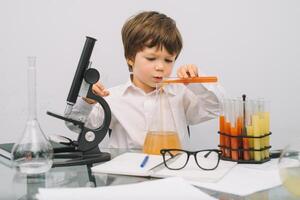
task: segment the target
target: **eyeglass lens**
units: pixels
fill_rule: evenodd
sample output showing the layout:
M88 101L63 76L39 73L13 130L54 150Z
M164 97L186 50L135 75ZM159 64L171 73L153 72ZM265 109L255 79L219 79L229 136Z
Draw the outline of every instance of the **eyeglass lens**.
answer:
M165 152L164 157L165 165L170 169L180 169L184 167L185 167L186 164L188 160L188 154L186 152L178 150L170 150Z
M168 150L163 153L165 164L167 168L176 170L184 168L186 166L187 162L191 162L195 163L199 167L206 170L210 170L216 168L218 164L219 160L219 153L216 151L200 151L195 154L195 159L197 160L189 160L189 154L193 154L182 150Z
M208 169L213 169L218 165L219 159L219 153L216 151L201 151L196 153L196 161L199 166L200 167L204 169L210 170Z

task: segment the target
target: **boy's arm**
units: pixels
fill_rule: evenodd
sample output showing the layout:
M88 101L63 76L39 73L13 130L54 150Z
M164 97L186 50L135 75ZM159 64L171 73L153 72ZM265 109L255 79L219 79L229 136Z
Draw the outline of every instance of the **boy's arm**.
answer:
M96 104L96 100L90 99L83 97L79 97L76 102L69 116L70 118L84 122L86 127L93 129L98 127L102 124L104 116L104 112L102 107L98 104ZM93 85L92 89L95 94L104 97L109 95L109 91L99 82L97 82L97 83ZM66 123L67 127L71 130L79 133L80 131L79 127L74 125L73 123L67 122Z
M187 89L184 98L184 105L187 122L189 125L195 124L212 119L216 117L220 114L221 106L221 101L225 96L225 91L222 86L217 83L216 84L212 83L204 84L192 84L186 85ZM177 71L177 76L181 78L186 78L190 77L203 76L202 72L199 76L199 71L197 66L192 64L184 65L179 67Z
M188 84L184 102L185 112L186 110L187 123L191 125L195 124L215 118L220 115L221 109L221 102L225 95L225 91L221 85L217 84Z
M85 101L80 97L77 100L75 105L74 105L72 110L70 114L67 116L66 117L80 121L85 123L85 127L86 126L90 128L92 128L97 125L96 124L91 126L90 125L88 126L88 124L91 124L88 119L91 113L94 113L95 111L91 112L94 108L95 104L90 104ZM78 126L77 126L70 122L66 122L66 126L71 130L78 133L81 131Z

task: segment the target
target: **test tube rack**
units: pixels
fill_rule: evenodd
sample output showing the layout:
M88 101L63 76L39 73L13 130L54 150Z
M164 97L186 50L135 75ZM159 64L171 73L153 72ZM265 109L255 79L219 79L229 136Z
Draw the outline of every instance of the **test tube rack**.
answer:
M270 114L269 101L262 99L246 100L246 95L244 94L241 99L237 98L233 99L224 99L222 103L223 107L223 113L221 113L219 120L220 129L218 133L220 137L220 143L218 146L222 152L221 159L226 160L235 161L239 163L263 163L270 160L270 135L272 134L270 131Z
M270 153L271 145L263 146L260 147L262 148L254 148L249 146L256 146L255 143L259 143L260 144L265 143L266 140L269 140L269 138L272 133L272 132L267 133L260 136L245 136L241 135L235 136L224 133L218 131L219 136L223 136L225 141L232 141L236 140L238 144L238 148L234 148L229 145L223 145L219 144L218 147L222 150L222 154L221 159L224 160L230 161L234 161L239 163L258 164L264 163L270 160ZM244 145L244 144L248 144L249 145ZM235 155L237 156L232 156Z

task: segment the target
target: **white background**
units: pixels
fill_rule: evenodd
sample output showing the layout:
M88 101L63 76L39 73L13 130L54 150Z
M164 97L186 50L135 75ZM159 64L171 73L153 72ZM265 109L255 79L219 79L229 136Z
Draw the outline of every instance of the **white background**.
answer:
M262 97L271 101L271 129L274 133L271 137L271 143L274 148L281 148L300 133L299 123L300 99L299 91L300 87L299 69L300 59L300 1L294 0L232 0L220 1L158 0L145 1L137 0L111 0L107 1L95 0L32 0L20 1L0 0L0 89L1 93L0 104L0 142L15 142L21 135L26 122L27 110L27 55L37 55L37 74L38 118L42 128L47 135L60 134L75 138L78 136L67 129L62 121L46 115L47 110L63 113L66 104L65 100L75 71L86 36L98 38L91 59L94 67L100 71L102 81L108 88L124 82L128 79L127 66L124 59L121 38L121 28L128 17L142 10L156 10L164 13L175 19L183 37L184 43L184 48L175 66L190 63L196 64L207 74L219 76L220 82L231 97L241 96L244 92L251 98ZM195 148L216 147L218 143L218 120L212 120L192 128L191 146Z

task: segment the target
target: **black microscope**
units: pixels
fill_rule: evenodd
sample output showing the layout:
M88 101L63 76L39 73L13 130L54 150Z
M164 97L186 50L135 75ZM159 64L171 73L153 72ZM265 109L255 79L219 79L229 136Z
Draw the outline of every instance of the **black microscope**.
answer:
M80 132L76 141L73 141L63 136L62 137L69 140L69 142L58 142L64 146L62 146L52 141L54 152L54 158L53 167L79 165L90 165L94 163L110 160L111 157L109 153L101 152L98 146L99 144L104 138L109 130L109 126L111 121L111 111L109 106L105 100L101 97L96 95L92 92L92 86L99 80L100 76L99 72L95 69L90 67L90 59L96 39L87 36L81 55L67 99L67 104L65 112L63 116L47 111L47 114L56 118L72 123L80 128ZM76 102L78 96L95 100L102 106L104 113L104 119L102 125L96 129L92 129L85 127L83 122L75 119L69 118L69 115L72 110L73 106Z

